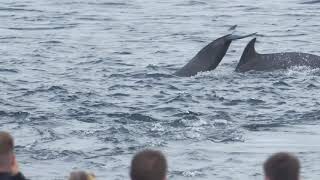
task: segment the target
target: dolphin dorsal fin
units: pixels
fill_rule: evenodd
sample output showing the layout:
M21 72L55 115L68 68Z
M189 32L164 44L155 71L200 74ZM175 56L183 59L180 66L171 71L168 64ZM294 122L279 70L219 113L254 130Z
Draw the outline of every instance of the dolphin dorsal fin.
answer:
M238 65L242 65L246 63L251 59L257 55L257 53L255 49L255 46L256 38L253 38L247 45L245 49L244 50Z

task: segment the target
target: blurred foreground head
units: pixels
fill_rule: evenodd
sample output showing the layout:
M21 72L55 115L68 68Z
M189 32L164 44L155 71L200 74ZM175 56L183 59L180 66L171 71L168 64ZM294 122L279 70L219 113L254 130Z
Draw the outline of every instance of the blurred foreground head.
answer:
M283 152L278 153L274 154L268 158L264 164L264 168L265 180L299 180L300 165L299 161L296 157L289 153Z
M4 170L10 168L14 162L15 158L14 153L14 142L13 138L10 134L6 132L0 131L0 170Z
M71 172L70 175L69 180L94 180L96 179L94 174L88 173L84 171L73 171L75 172Z
M164 180L166 179L167 169L167 164L165 156L159 151L151 150L145 150L136 154L133 158L131 164L130 174L131 180Z

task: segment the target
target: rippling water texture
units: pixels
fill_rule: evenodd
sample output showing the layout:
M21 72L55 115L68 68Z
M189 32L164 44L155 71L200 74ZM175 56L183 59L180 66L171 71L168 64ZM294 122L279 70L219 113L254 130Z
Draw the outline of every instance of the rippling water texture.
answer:
M188 78L175 77L170 74L181 67L208 43L217 38L233 31L239 34L258 32L257 51L263 53L290 51L300 51L320 55L320 3L303 3L298 0L264 1L258 0L234 0L194 1L172 0L151 1L143 0L112 1L104 0L29 0L23 1L10 0L0 2L0 121L0 129L12 132L17 142L17 152L23 172L33 179L64 179L72 169L87 169L96 173L99 179L128 179L128 167L133 154L142 148L156 148L164 151L169 160L170 170L169 179L262 179L262 162L272 153L279 151L292 151L300 157L302 164L303 179L320 179L320 148L319 143L320 115L319 104L320 70L297 67L286 71L234 73L235 67L249 38L233 42L221 64L216 70Z

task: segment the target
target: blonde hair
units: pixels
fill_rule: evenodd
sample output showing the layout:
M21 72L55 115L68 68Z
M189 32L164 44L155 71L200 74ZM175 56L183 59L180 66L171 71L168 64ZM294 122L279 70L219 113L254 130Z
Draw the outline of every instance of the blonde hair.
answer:
M69 180L95 180L96 178L96 176L94 174L85 172L86 171L73 171L75 172L71 172L70 175Z

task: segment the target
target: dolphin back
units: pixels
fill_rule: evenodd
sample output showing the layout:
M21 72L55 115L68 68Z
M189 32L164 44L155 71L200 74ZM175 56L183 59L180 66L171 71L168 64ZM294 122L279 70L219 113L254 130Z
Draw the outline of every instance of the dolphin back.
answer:
M306 53L298 52L286 52L276 53L264 54L260 54L256 52L255 47L256 38L253 38L248 44L244 50L236 69L237 72L244 72L252 70L259 71L270 71L280 69L287 69L294 66L306 66L312 68L320 68L320 56L315 55Z
M236 71L240 71L241 66L247 63L249 63L249 61L254 59L257 55L257 53L255 49L255 46L256 38L253 38L247 45L244 50L241 57L239 62L236 68Z

